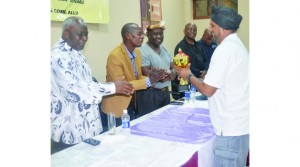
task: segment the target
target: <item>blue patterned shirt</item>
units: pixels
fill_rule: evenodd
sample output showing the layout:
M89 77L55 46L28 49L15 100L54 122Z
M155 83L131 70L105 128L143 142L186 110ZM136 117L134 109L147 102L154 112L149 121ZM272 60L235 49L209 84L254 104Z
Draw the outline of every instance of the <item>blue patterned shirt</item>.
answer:
M102 132L102 125L98 105L101 101L103 96L115 93L115 87L114 83L97 83L92 80L91 69L87 63L82 51L77 51L73 49L61 38L54 46L51 51L51 137L54 141L69 144L76 144L87 138L95 136Z

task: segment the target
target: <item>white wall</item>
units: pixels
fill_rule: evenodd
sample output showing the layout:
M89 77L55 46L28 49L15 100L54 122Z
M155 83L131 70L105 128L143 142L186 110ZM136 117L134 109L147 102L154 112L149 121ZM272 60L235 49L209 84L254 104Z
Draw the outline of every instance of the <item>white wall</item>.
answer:
M92 69L92 74L96 77L98 81L105 82L106 68L105 70L106 64L106 60L109 53L114 47L118 45L122 42L121 33L121 29L123 25L129 22L132 22L140 24L140 7L139 0L110 0L110 24L88 24L89 38L87 43L84 49L84 53L86 57L88 62ZM51 29L52 33L51 38L51 44L54 44L61 35L61 22L52 22Z
M246 47L249 49L249 0L238 0L238 13L242 15L243 17L240 27L237 32L239 37L240 37ZM208 28L210 23L209 19L205 19L193 20L193 15L192 0L186 0L185 2L185 6L184 8L186 12L185 14L185 18L184 19L186 23L190 22L194 22L197 26L198 32L196 38L196 40L199 40L202 36L202 34L206 28Z

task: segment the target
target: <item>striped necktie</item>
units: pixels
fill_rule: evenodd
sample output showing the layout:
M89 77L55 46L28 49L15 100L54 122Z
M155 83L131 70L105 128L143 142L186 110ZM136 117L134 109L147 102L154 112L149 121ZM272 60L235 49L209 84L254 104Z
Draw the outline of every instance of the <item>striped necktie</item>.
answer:
M136 79L138 78L138 74L135 63L135 58L132 54L130 60L131 60L132 66L133 67Z

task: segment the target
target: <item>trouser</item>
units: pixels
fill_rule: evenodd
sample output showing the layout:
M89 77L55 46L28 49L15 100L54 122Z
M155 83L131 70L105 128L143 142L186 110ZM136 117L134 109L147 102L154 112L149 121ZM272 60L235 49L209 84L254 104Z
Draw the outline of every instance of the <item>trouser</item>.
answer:
M214 167L245 167L246 165L246 161L248 153L249 147L249 134L245 135L239 136L218 136L217 134L216 138L213 151L214 151L214 160L213 158Z
M132 100L129 104L129 105L127 109L128 113L130 117L130 120L133 120L137 118L138 117L137 114L136 107L135 109L134 103ZM102 121L103 131L102 133L106 132L107 130L108 132L108 127L107 122L108 124L107 118L107 114L101 111L100 112ZM116 126L120 126L122 123L122 122L121 118L116 118Z
M71 144L71 145L63 143L60 139L60 142L55 142L55 141L51 139L51 155L57 152L61 151L65 149L73 146L77 144Z
M137 118L137 113L136 109L134 105L134 103L132 100L129 104L129 105L127 109L128 115L129 113L130 119L131 121ZM122 122L121 118L116 118L116 126L120 126L122 123Z
M136 92L137 109L139 117L147 114L166 105L170 104L170 94L167 86L166 88L159 89L153 88L149 88L145 90L141 90Z

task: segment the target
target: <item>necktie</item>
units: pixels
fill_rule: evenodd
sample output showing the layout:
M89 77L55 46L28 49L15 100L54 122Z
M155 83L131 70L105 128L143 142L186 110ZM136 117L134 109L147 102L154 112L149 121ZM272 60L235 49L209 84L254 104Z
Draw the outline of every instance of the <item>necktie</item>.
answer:
M132 64L132 68L133 67L136 79L138 78L138 74L135 63L135 59L133 55L132 56L130 59Z

